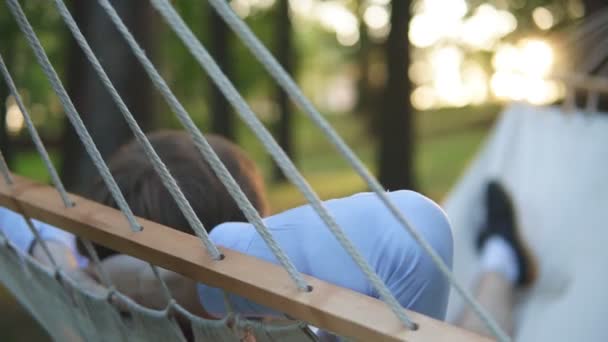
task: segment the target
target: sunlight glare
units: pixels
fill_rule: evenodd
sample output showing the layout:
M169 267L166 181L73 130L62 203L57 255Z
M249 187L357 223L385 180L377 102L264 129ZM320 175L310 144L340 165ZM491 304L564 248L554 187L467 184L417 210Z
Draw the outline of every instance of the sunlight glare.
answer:
M247 18L250 14L251 13L251 9L250 4L248 0L234 0L230 2L230 4L232 8L237 15L242 18Z
M533 20L536 25L542 30L548 30L553 27L555 22L554 17L551 11L546 8L541 6L534 9L532 13Z
M547 76L550 72L553 66L554 60L553 48L547 43L540 40L530 39L522 41L520 61L521 59L520 67L521 71L528 75L532 75L540 77Z
M301 17L309 18L313 16L313 10L315 6L315 0L289 0L290 9L298 16L303 16Z
M359 35L358 20L352 12L351 12L339 2L332 1L328 1L319 4L316 8L318 19L321 24L325 29L334 31L336 33L336 37L339 43L346 46L351 46L357 43L360 37Z
M416 46L422 48L429 47L443 39L449 38L454 39L458 38L462 23L463 18L466 14L468 10L467 2L463 0L422 0L417 7L420 11L415 14L410 22L409 38L411 43Z
M502 38L515 30L517 26L517 20L511 13L502 10L498 10L493 6L489 4L482 4L475 10L473 15L465 20L463 24L461 33L463 41L470 46L478 49L491 50L498 41Z
M410 79L415 83L419 84L430 83L433 79L432 73L433 71L433 67L429 62L424 59L420 59L418 60L414 60L411 64L408 70L408 74Z
M492 64L495 70L514 70L518 68L520 63L520 52L514 45L510 44L502 44L497 47L495 54L492 59Z
M441 31L436 23L435 18L426 14L417 14L410 20L409 38L411 43L416 46L422 48L429 47L436 43L441 37Z
M359 40L360 39L360 35L358 30L353 30L355 31L337 31L336 34L337 41L342 45L345 46L352 46L356 44Z
M429 86L420 86L413 91L411 95L411 100L412 104L415 109L425 111L423 110L428 110L434 108L437 104L437 97L433 88Z
M553 49L547 42L536 39L522 39L516 45L510 44L502 44L498 46L492 60L492 64L495 70L490 82L492 92L496 98L504 100L525 100L534 104L546 104L554 101L561 95L558 85L554 82L545 80L552 70L554 62L554 54Z
M24 125L24 118L22 113L15 101L11 95L7 101L7 108L5 120L6 128L9 134L16 135L23 129Z
M467 13L468 9L468 3L464 0L423 0L422 3L421 9L423 12L427 12L433 16L445 19L446 18L455 18L460 19L464 17Z
M389 12L385 7L377 5L372 5L367 7L364 13L363 18L367 26L374 30L381 29L387 26L389 22Z
M476 62L469 62L464 65L462 72L462 76L463 84L468 102L472 104L481 104L488 100L488 76L482 67Z
M491 87L494 94L497 98L504 100L510 100L521 101L526 97L527 79L523 75L504 71L498 71L491 77Z
M268 9L272 7L275 3L275 0L249 0L249 2L250 6L255 8L262 9Z
M439 98L444 102L450 105L457 106L462 106L467 104L467 98L463 88L460 69L464 58L463 52L457 46L447 46L434 51L430 57L433 68L433 84Z

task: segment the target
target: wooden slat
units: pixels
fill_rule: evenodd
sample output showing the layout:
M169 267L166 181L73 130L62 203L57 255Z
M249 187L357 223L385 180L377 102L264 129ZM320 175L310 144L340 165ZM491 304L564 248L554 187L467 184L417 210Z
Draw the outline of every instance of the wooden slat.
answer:
M138 233L131 232L125 218L119 211L73 195L76 207L67 209L63 206L57 192L52 188L15 175L14 186L0 185L0 205L61 228L100 244L182 274L196 280L248 298L324 329L365 341L482 341L486 339L464 330L413 312L408 313L419 326L417 331L407 331L384 303L370 297L306 276L307 281L315 288L309 293L299 292L284 270L278 266L231 250L221 249L227 258L221 261L213 261L207 254L198 238L146 220L141 219L144 230Z

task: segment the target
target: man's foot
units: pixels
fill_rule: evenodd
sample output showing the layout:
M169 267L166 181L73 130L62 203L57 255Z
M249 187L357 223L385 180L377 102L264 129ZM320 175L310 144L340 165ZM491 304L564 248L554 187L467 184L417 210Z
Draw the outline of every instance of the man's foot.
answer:
M485 202L486 204L486 220L477 238L477 246L480 251L492 237L496 237L500 238L506 242L506 247L511 247L515 257L514 262L517 269L517 274L514 280L517 287L526 287L532 284L536 278L536 263L531 253L519 235L516 220L514 209L510 197L500 183L496 181L492 181L487 185Z

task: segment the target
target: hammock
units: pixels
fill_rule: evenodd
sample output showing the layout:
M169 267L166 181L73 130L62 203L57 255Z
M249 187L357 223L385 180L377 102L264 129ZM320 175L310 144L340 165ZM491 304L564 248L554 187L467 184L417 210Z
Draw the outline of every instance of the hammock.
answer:
M534 287L520 296L516 311L516 341L608 341L608 331L603 320L608 316L608 276L605 271L608 267L608 232L605 228L608 221L608 183L606 175L608 156L608 116L579 111L568 113L557 107L536 107L515 103L505 111L483 149L444 203L453 226L455 250L454 273L463 284L472 284L478 269L478 260L474 245L476 231L482 222L482 213L470 208L482 208L484 186L490 178L496 178L505 184L513 196L523 237L538 258L540 274ZM454 320L462 308L463 301L453 294L448 311L449 319Z
M147 309L122 296L121 301L127 304L127 312L121 312L108 301L109 291L96 293L85 290L65 275L58 277L54 271L41 265L37 262L15 250L4 238L0 238L0 268L0 280L43 327L55 341L187 341L180 328L167 310L162 311ZM239 341L244 331L251 330L257 341L269 341L286 340L299 342L314 341L313 334L307 330L304 324L296 322L286 325L272 325L242 320L235 316L236 324L230 316L222 320L207 320L194 316L175 305L174 309L187 316L195 341Z

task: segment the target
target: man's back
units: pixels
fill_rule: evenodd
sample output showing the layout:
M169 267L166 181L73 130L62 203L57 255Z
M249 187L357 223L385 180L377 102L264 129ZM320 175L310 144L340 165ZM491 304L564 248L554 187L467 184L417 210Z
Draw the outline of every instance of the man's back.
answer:
M341 199L324 201L326 207L349 238L403 306L439 319L444 318L450 286L427 255L373 193L364 193ZM345 251L311 207L307 205L264 219L275 239L286 252L299 271L323 280L377 298L377 293L368 282L359 268ZM451 230L445 214L435 203L420 194L410 191L396 191L388 194L400 210L441 256L449 266L452 262L452 243ZM226 223L218 226L210 233L214 242L225 247L275 263L277 261L252 225L244 223ZM222 313L224 304L221 293L217 290L201 285L198 290L202 303L209 312ZM233 296L233 303L237 312L259 314L265 314L273 312L237 297Z

